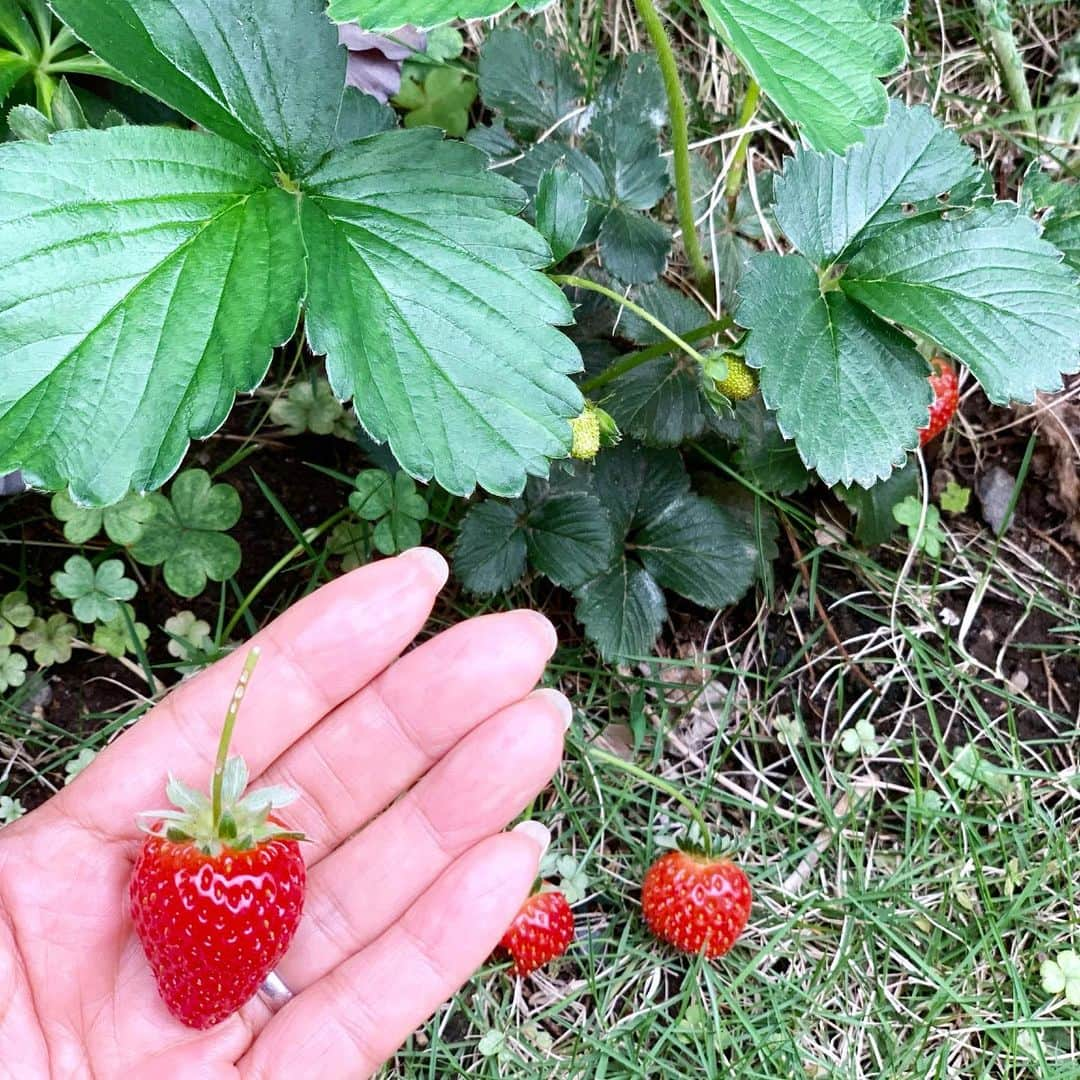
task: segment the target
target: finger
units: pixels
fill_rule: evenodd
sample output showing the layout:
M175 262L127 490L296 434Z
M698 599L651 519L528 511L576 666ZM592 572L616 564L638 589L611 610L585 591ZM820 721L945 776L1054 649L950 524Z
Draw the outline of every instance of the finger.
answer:
M354 838L321 861L310 873L304 917L293 944L277 970L293 992L304 989L379 936L466 850L505 827L549 781L559 764L571 706L558 691L543 690L485 722L454 748L411 792Z
M232 750L244 756L255 775L333 708L361 688L387 666L422 628L448 572L445 560L430 549L414 549L401 556L371 564L328 584L299 602L251 639L263 649L259 667L246 691ZM225 711L249 649L244 647L179 687L135 726L99 755L82 776L61 793L59 810L106 838L125 839L135 835L134 814L162 805L167 771L202 788L208 783Z
M391 802L472 729L495 712L521 699L535 686L556 644L555 633L549 621L534 612L518 611L474 619L451 628L401 658L364 689L333 712L306 739L292 746L257 782L283 784L302 794L286 813L289 826L304 832L311 842L304 848L310 866Z
M377 940L295 998L271 1020L239 1066L243 1080L269 1080L282 1076L369 1076L434 1010L462 985L492 952L528 893L536 875L541 852L536 842L524 833L508 833L489 838L456 861L403 918Z

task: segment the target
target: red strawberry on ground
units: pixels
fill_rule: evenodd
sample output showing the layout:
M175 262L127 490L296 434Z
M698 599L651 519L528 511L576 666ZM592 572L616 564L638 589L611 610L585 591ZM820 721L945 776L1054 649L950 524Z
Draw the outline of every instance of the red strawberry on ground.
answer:
M574 939L574 917L566 897L559 891L536 892L527 899L500 942L500 946L509 952L514 963L513 974L524 976L565 953Z
M929 376L929 381L934 392L934 400L930 407L929 425L919 431L921 447L925 445L944 431L956 413L958 402L958 379L956 371L947 361L940 357L934 357L932 361L935 373Z
M171 778L166 791L177 809L145 813L147 837L137 858L129 884L129 899L135 928L154 973L160 994L173 1015L190 1027L204 1029L221 1022L250 1000L287 950L300 920L305 892L305 869L298 838L270 814L293 800L293 793L283 788L259 788L244 796L248 772L241 757L227 758L228 746L241 698L259 655L256 647L249 656L225 718L210 797Z
M662 856L648 870L642 886L642 910L649 927L656 936L682 950L691 953L703 952L707 958L721 957L731 948L747 924L751 907L751 887L746 874L730 860L713 858L679 850Z

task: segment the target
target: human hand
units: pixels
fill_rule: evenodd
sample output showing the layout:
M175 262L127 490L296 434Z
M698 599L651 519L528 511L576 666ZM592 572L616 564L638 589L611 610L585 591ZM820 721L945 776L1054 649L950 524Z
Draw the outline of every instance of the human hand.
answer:
M511 921L537 874L545 833L538 824L506 834L500 830L548 783L560 760L570 705L554 690L530 694L555 646L555 632L543 616L524 611L472 618L399 657L426 620L448 570L436 553L421 548L354 571L305 598L256 636L263 659L247 691L233 746L250 767L254 784L284 783L301 795L281 816L307 836L308 891L303 921L277 972L295 996L275 1015L259 997L209 1032L188 1029L170 1015L159 996L127 909L127 882L142 839L134 815L162 804L167 772L202 788L211 772L222 717L247 650L241 649L178 688L110 746L68 787L42 807L0 832L0 1062L12 1077L221 1077L368 1076L483 963Z

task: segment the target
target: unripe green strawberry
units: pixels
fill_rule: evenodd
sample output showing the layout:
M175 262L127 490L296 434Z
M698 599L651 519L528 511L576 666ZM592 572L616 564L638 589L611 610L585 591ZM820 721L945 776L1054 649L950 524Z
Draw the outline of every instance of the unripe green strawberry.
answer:
M586 401L584 410L579 416L571 420L572 440L571 457L577 460L590 461L594 460L601 447L615 445L620 439L620 433L612 417L605 411L591 401Z
M705 358L704 373L706 377L713 380L716 391L731 401L746 400L756 392L758 385L757 375L746 363L744 358L733 352L714 353Z

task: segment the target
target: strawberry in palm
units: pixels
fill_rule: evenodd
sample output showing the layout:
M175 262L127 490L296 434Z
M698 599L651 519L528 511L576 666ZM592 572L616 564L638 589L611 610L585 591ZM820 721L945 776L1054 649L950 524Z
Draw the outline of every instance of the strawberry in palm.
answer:
M134 924L164 1000L173 1015L190 1027L205 1029L225 1019L251 999L288 948L301 917L305 887L305 868L298 841L304 837L284 827L271 812L293 801L294 793L282 788L259 788L244 796L248 773L243 758L226 756L239 705L258 658L257 647L249 655L227 712L209 796L170 778L166 792L176 808L144 814L146 837L132 872L128 891Z

